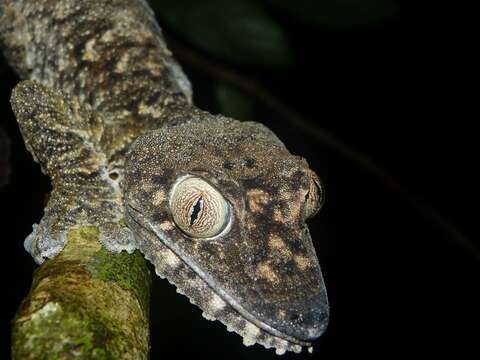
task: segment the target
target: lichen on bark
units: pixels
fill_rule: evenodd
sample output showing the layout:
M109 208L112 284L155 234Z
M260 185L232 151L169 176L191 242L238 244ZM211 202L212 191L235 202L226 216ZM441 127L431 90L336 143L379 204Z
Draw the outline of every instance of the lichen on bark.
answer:
M150 273L141 255L137 252L132 254L122 253L107 253L98 240L99 232L97 228L89 226L72 229L68 234L68 242L63 251L56 258L47 260L36 270L30 293L22 303L13 322L12 343L12 359L147 359L149 347L149 332L148 328Z

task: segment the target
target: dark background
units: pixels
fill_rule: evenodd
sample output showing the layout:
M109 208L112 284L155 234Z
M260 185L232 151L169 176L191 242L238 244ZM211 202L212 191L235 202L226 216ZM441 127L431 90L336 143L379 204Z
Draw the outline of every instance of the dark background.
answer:
M315 354L287 355L283 358L334 358L366 355L372 358L389 358L396 355L427 356L450 355L465 359L472 350L478 357L480 252L478 246L479 185L477 91L472 79L478 63L473 57L479 40L472 38L476 14L467 2L458 1L445 4L435 1L355 0L274 0L186 1L160 0L153 3L173 51L193 83L196 105L212 112L261 121L280 136L292 153L304 156L325 182L328 197L323 211L309 223L327 285L331 307L331 322L325 335L315 343ZM19 81L1 58L0 63L0 185L1 220L2 334L0 358L9 358L9 323L30 285L34 262L23 249L23 239L30 233L32 224L40 220L49 182L26 151L8 102L12 87ZM151 303L152 360L171 354L178 356L196 354L219 358L276 358L274 352L257 346L245 348L239 336L229 333L219 322L209 322L165 281L155 278ZM375 175L363 156L368 156L382 171ZM345 145L332 145L331 134ZM295 109L300 118L288 112Z

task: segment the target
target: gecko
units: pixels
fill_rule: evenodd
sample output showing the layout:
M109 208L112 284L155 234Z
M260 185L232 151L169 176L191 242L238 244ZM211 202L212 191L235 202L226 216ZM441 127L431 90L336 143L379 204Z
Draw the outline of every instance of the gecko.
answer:
M52 191L41 220L25 240L24 247L38 263L58 255L64 247L68 230L85 224L99 227L101 244L113 252L139 250L153 265L158 276L165 278L202 310L207 319L218 320L243 337L244 345L260 344L281 354L287 351L299 352L323 334L328 324L329 308L325 283L306 222L322 208L325 196L323 184L304 158L291 154L273 132L258 122L243 122L201 110L193 104L191 84L167 47L153 12L145 0L0 0L0 41L5 58L22 79L12 93L11 103L27 148L52 181Z

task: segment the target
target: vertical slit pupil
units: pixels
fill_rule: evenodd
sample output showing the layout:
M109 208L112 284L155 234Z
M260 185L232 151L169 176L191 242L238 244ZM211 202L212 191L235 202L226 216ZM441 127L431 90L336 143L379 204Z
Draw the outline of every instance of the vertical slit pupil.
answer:
M197 201L193 207L193 209L192 213L190 217L190 226L192 226L197 219L202 207L203 199L201 196Z

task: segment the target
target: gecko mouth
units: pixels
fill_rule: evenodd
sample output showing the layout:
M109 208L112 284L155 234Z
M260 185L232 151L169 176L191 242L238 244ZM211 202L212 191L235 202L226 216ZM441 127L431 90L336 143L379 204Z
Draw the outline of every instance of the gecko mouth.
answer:
M203 310L203 316L209 320L218 320L227 326L227 330L236 332L243 337L244 344L248 346L258 343L267 348L275 348L278 355L287 351L300 352L304 346L310 347L311 343L294 337L284 333L267 324L254 316L243 307L231 296L217 285L213 279L188 258L176 244L170 241L162 229L144 218L138 210L127 204L126 219L129 226L135 228L136 238L139 248L148 260L154 264L157 275L166 279L177 287L177 292L186 295L192 302ZM152 243L156 245L152 251ZM152 242L152 238L158 240Z

